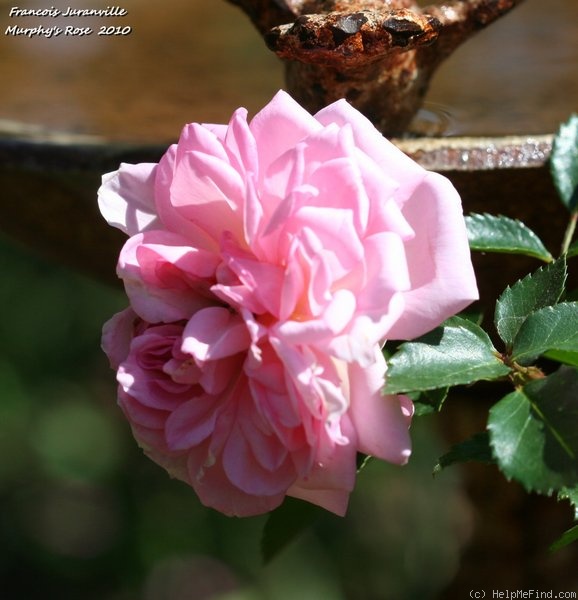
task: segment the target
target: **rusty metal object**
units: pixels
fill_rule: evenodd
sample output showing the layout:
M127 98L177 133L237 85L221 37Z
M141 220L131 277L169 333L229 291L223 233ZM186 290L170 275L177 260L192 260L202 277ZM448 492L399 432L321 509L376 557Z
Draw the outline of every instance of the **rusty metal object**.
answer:
M353 6L357 0L228 0L229 3L238 6L247 14L258 31L263 35L271 28L294 20L303 15L317 13L325 13L333 11L351 12ZM412 8L416 6L415 0L366 0L363 4L365 10L384 10L394 8Z
M368 117L386 136L397 136L404 132L420 107L431 79L439 65L465 40L506 13L523 0L456 0L420 9L413 0L308 0L300 1L230 0L245 10L264 37L269 48L285 61L287 90L312 113L340 98L345 98ZM286 15L295 16L288 23L277 23Z
M363 68L367 65L397 51L404 52L433 42L437 37L440 24L436 19L427 15L418 15L407 9L400 9L387 12L379 11L365 11L346 13L336 11L324 14L302 15L294 23L275 27L265 35L266 44L281 58L334 67L343 70Z

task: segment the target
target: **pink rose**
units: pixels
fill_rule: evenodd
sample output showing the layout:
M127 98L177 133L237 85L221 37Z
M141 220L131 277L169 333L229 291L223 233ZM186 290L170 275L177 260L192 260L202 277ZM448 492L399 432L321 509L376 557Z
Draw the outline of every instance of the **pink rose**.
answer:
M117 372L120 404L144 452L175 476L191 484L203 503L229 515L254 515L274 509L290 494L344 515L355 478L357 451L403 465L410 455L409 425L413 408L408 398L382 395L386 365L380 350L385 339L409 339L428 331L478 298L459 196L448 180L421 168L380 135L368 120L342 99L312 116L282 91L248 123L245 109L237 109L228 125L186 125L177 144L170 147L158 164L121 165L118 171L105 175L99 194L100 209L107 221L130 236L120 254L118 273L123 280L132 307L112 318L104 329L103 346Z

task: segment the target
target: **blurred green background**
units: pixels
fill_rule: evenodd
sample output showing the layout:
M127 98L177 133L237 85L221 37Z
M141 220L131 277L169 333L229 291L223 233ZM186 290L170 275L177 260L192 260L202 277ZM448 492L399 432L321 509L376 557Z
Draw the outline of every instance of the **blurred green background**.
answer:
M0 288L0 465L0 595L1 599L172 600L353 599L424 599L436 597L457 571L459 551L470 533L470 511L455 478L457 471L431 478L432 459L444 450L425 419L414 426L415 453L409 467L403 468L372 462L361 474L346 519L326 515L268 564L262 564L260 540L265 518L229 519L201 506L192 490L169 476L140 453L116 404L114 375L99 348L102 323L125 304L123 292L102 285L28 253L5 238L0 238L1 283Z

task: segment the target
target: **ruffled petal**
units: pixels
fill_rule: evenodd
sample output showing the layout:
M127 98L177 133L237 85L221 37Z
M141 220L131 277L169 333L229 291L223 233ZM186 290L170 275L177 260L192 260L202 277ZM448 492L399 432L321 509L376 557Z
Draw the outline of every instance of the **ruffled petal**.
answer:
M210 361L233 355L248 349L251 343L250 335L244 322L238 315L234 315L224 307L213 306L200 310L194 314L185 327L183 334L182 352L192 355L198 362Z
M256 141L262 173L266 172L268 166L286 151L294 146L304 138L312 133L321 129L320 125L314 117L304 109L284 91L279 91L267 105L253 117L250 123L250 128Z
M469 247L459 194L448 179L436 173L428 173L427 177L402 207L403 214L415 232L415 237L404 245L410 272L411 289L404 293L405 308L401 317L393 326L389 334L390 339L412 339L429 331L479 298Z
M135 165L122 163L118 171L105 174L102 178L102 184L98 191L98 202L101 213L110 225L119 229L129 236L158 226L158 218L155 203L154 187L157 165L153 163L143 163Z
M136 235L128 239L120 253L117 272L124 282L126 291L134 310L147 322L170 322L188 318L196 311L214 302L209 290L215 279L215 272L219 262L218 256L208 251L191 247L184 238L177 234L161 230L155 230Z
M179 211L174 208L172 200L172 182L176 172L177 144L171 146L159 161L154 182L155 190L155 201L159 217L166 230L186 236L191 245L197 248L218 252L218 242L206 231L196 223L188 219Z
M317 462L306 477L301 478L288 489L288 495L308 501L340 516L344 516L347 509L350 493L354 487L356 475L356 436L354 428L347 418L343 418L342 428L350 441L347 445L334 445L321 453L322 462Z
M352 128L355 144L358 148L364 152L386 173L392 173L399 185L395 195L396 198L407 198L426 175L426 171L417 163L408 157L384 137L365 116L350 105L347 101L342 99L335 102L316 113L315 118L324 126L336 124L342 127L347 125Z
M135 333L135 326L139 318L132 308L128 308L116 314L104 324L102 332L101 345L109 360L111 368L116 370L129 354L130 349L130 345Z
M272 495L256 495L247 493L231 483L220 462L204 466L201 453L190 453L188 457L188 480L194 489L203 504L228 516L247 517L259 515L275 509L281 504L285 496L283 491Z
M202 395L188 401L182 404L170 414L166 421L165 431L167 447L173 450L184 450L198 445L212 434L218 414L218 398Z
M411 441L408 430L412 413L411 404L406 397L401 402L398 396L386 396L382 393L386 368L385 361L380 351L376 349L374 363L363 368L353 362L349 367L349 379L351 402L349 414L358 437L358 451L397 464L406 464L411 453Z

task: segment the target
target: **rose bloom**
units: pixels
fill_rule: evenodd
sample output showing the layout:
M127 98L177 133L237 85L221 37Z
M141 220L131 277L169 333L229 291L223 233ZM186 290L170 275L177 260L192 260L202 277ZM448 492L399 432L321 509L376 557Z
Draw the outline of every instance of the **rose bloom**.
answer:
M427 332L478 298L459 196L448 179L426 171L382 137L369 121L342 99L312 116L282 91L249 122L245 108L236 110L228 125L188 124L158 164L121 165L118 171L105 175L99 193L100 210L109 223L130 236L120 254L118 269L131 305L104 325L103 346L118 376L119 402L140 446L149 457L194 488L202 503L229 515L249 516L272 510L288 495L312 502L342 516L356 477L356 454L360 452L403 465L412 451L408 431L413 409L408 397L382 395L387 367L380 349L386 339L409 339Z

